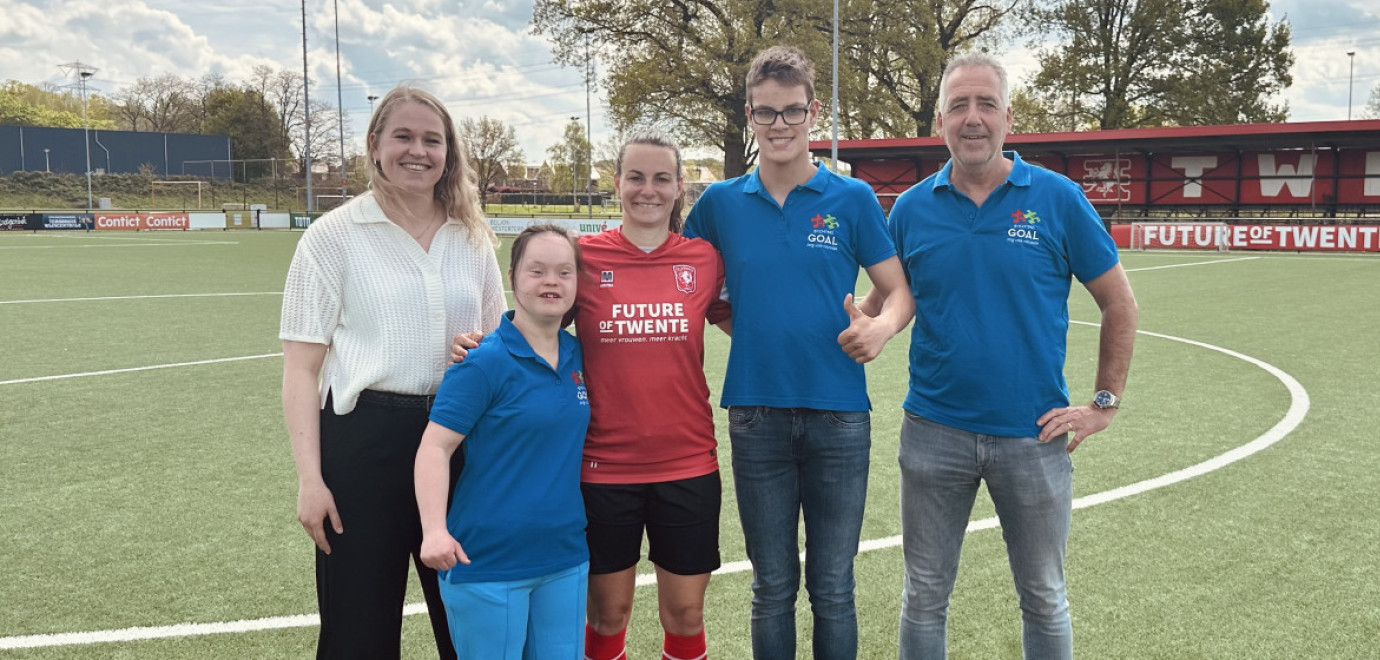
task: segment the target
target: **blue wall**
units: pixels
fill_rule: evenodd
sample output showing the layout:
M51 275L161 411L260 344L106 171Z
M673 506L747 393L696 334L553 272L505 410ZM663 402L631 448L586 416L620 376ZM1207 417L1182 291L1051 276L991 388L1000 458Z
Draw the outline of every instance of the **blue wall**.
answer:
M184 163L188 161L225 160L233 157L229 137L220 135L182 134L97 130L90 130L91 167L93 172L103 168L108 173L137 173L141 165L150 164L158 176L189 174L230 178L229 164L223 163L216 164L214 173L210 163ZM45 171L45 148L49 148L47 168L54 172L84 174L86 154L83 144L83 129L35 127L0 126L0 176L17 171Z

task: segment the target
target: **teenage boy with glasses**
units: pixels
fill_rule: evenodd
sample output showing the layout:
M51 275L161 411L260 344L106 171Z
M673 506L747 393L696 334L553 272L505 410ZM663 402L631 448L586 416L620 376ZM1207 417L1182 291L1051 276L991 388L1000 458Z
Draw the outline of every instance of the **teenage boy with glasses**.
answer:
M807 140L821 108L814 95L814 66L799 49L777 46L758 54L747 75L747 113L760 151L757 171L710 186L690 211L685 236L705 238L723 254L726 272L726 291L732 304L733 339L721 403L729 412L734 481L749 559L753 565L752 645L756 659L796 658L795 604L800 580L798 523L804 512L806 544L805 582L814 616L813 658L856 658L857 630L853 570L865 504L870 445L870 407L862 363L872 360L913 315L913 302L874 193L866 183L841 176L811 162ZM852 299L859 267L865 268L873 284L873 317L859 312Z

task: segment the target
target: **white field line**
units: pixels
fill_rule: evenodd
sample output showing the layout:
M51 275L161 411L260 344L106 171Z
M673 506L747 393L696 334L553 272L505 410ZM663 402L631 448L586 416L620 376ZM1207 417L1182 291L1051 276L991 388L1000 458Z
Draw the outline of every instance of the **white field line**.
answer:
M147 371L181 367L243 361L283 356L283 353L275 353L204 360L117 369L37 377L0 381L0 386L96 376Z
M0 300L0 305L7 304L17 304L96 301L171 298L220 297L249 296L261 296L265 295L282 296L282 291L267 291L265 292L234 292L183 294L161 294L118 296L36 299L14 300ZM504 294L512 295L512 291L504 289Z
M1165 269L1182 267L1206 265L1235 262L1246 261L1259 259L1262 257L1256 256L1244 257L1225 259L1219 259L1207 261L1193 262L1139 268L1127 269L1126 272L1136 272Z
M164 242L182 242L183 239L159 238L143 235L122 235L118 236L104 235L98 233L75 231L77 232L45 232L45 234L30 234L29 237L37 239L46 238L103 240L126 241L139 241L137 240ZM147 232L137 232L143 234Z
M144 299L177 298L219 297L282 295L282 291L270 291L266 292L234 292L212 293L164 294L94 297L57 298L43 299L11 300L0 300L0 305L7 304L17 304L96 301Z
M1310 408L1310 397L1301 384L1286 372L1261 360L1228 349L1198 341L1147 331L1137 333L1216 351L1248 362L1263 369L1282 382L1290 393L1291 403L1284 417L1268 431L1252 441L1195 465L1157 477L1075 499L1073 509L1081 509L1151 491L1215 471L1269 447L1285 437L1301 423ZM66 646L111 642L245 632L273 629L319 625L319 617L313 614L225 622L139 627L98 631L4 637L0 639L0 649ZM902 543L900 535L860 542L859 553L896 547ZM723 564L714 574L719 575L751 571L751 564L745 560ZM991 517L969 522L968 533L1000 527L998 518ZM426 613L425 603L405 605L404 615ZM655 574L641 574L636 579L637 587L656 583ZM1074 321L1080 325L1098 328L1098 324Z
M196 245L238 245L238 241L165 241L161 242L128 243L122 244L88 244L66 245L34 245L0 246L0 250L47 249L111 248L119 248L149 246L160 247Z

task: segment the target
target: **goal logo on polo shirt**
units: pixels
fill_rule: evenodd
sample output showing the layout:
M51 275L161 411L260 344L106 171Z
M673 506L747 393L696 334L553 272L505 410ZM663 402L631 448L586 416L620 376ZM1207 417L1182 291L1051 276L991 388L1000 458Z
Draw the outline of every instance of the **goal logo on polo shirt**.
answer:
M1035 245L1039 245L1039 234L1035 226L1043 221L1035 210L1026 210L1016 209L1010 215L1013 226L1007 230L1008 241Z
M588 396L582 372L578 370L573 370L570 377L576 388L576 396L581 405L588 405Z
M832 214L822 215L817 213L810 221L812 228L807 235L807 245L812 248L823 248L838 251L838 243L835 231L840 227L840 223Z
M685 294L693 294L696 290L696 284L695 267L690 265L672 265L676 289Z

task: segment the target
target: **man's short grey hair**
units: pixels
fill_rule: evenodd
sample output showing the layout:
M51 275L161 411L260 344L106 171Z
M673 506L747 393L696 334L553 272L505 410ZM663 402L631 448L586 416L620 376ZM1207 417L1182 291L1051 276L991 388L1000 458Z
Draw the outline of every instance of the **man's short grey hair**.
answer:
M947 83L951 74L958 69L969 67L985 67L994 71L998 75L1000 86L1000 98L1003 109L1009 105L1008 77L1005 68L994 58L986 53L974 52L961 55L949 61L941 77L937 107L938 111L942 114L946 105Z

